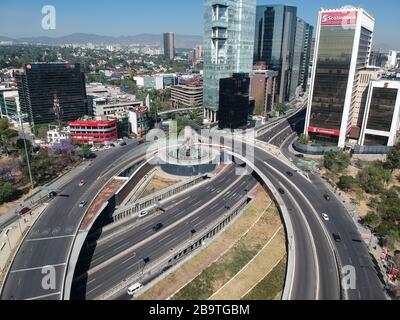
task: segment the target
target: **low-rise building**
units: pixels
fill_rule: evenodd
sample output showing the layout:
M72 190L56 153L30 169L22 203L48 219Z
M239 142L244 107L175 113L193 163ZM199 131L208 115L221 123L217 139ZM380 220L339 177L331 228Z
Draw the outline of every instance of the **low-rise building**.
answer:
M110 120L105 117L96 117L92 118L86 117L76 121L69 123L69 132L71 140L77 143L94 145L99 144L110 144L115 142L118 140L117 119Z
M47 131L47 143L51 145L59 143L62 141L70 140L69 139L69 133L68 129L64 129L54 128Z
M251 95L255 101L255 115L265 116L271 111L275 110L276 83L278 75L277 71L258 69L256 68L252 71L251 78Z
M127 112L128 112L130 128L132 133L138 136L140 136L144 135L150 130L151 120L149 115L149 111L148 107L140 107L136 108L128 108Z
M184 81L178 85L171 87L171 100L173 108L190 108L201 107L203 103L203 82L201 77L199 77Z

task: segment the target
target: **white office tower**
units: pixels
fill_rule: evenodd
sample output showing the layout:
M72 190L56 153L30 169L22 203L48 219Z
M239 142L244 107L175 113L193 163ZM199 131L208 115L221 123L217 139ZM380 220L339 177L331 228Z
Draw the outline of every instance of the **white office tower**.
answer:
M328 10L322 9L319 14L313 65L314 67L311 82L310 96L306 119L305 133L314 141L345 147L347 138L353 121L352 116L356 98L357 88L361 70L367 67L370 55L374 28L374 18L361 8L344 7L339 9Z
M384 146L393 147L396 143L396 135L400 126L400 80L386 79L382 79L380 80L371 82L369 89L360 141L360 145L365 146Z

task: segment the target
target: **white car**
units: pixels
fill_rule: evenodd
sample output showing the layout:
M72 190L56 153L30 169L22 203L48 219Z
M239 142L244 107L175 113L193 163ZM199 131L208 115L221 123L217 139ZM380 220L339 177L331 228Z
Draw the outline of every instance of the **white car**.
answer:
M329 221L330 220L328 215L325 213L323 213L321 214L323 218L325 221Z
M148 211L143 211L137 216L140 218L146 217L149 213Z

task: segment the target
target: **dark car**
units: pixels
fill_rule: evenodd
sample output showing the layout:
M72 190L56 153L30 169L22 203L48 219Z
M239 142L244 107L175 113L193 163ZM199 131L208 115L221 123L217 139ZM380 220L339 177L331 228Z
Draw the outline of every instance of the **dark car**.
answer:
M293 177L293 173L289 171L287 171L287 175L291 177Z
M341 242L341 240L342 240L340 235L338 234L333 233L333 237L336 242Z
M281 195L285 194L285 191L281 188L279 188L278 190L280 194L283 194Z
M324 196L325 200L330 201L331 199L329 195L325 194Z
M162 227L163 229L163 224L161 223L156 224L153 228L154 231L157 231L161 229Z
M296 154L296 157L299 158L304 158L304 155L302 154Z
M23 216L31 212L31 209L27 207L26 207L22 209L21 209L18 214L21 216Z

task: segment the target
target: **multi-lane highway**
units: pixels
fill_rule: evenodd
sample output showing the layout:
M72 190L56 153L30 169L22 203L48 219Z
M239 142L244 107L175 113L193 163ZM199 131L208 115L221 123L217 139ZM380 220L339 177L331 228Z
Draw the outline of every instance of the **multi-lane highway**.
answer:
M354 300L379 299L385 299L386 297L384 293L383 286L379 279L378 272L372 260L365 244L362 240L357 228L352 220L343 204L326 188L324 183L320 177L309 173L307 180L303 174L295 173L293 177L284 176L287 171L292 170L282 162L275 158L271 157L265 163L280 182L292 187L291 190L292 195L297 193L304 205L308 204L308 208L304 211L308 221L315 224L310 225L312 232L317 232L315 239L315 243L327 242L326 236L330 237L331 244L333 243L339 265L337 271L341 273L341 268L345 266L350 266L354 267L356 279L356 287L345 290L343 298ZM290 154L288 148L290 140L286 139L292 135L294 131L291 127L292 120L280 126L282 138L277 139L283 143L278 145L284 147L283 154ZM337 242L333 240L333 233L341 235L341 242ZM323 223L323 228L319 227L315 222L315 216ZM330 220L327 222L322 219L322 213L328 214ZM262 170L265 168L261 163L255 165ZM256 152L257 158L259 154L261 162L263 158L262 153ZM330 201L325 200L324 195L329 195ZM269 138L263 135L260 140L266 140Z
M111 240L103 243L90 251L83 250L73 286L72 298L79 299L93 299L97 298L136 272L140 272L143 267L143 259L147 257L152 261L167 253L178 245L190 240L192 235L191 230L201 230L227 212L227 206L232 207L252 189L258 183L253 176L235 176L235 167L231 166L214 180L206 185L196 189L196 197L186 194L182 195L175 199L173 204L169 203L164 204L168 209L160 215L147 219L144 223L127 230L119 234ZM152 228L158 223L162 223L164 228L156 233ZM153 239L148 240L153 234L158 234ZM84 275L89 267L89 276ZM166 232L162 230L173 227ZM130 249L135 246L134 252ZM97 268L103 264L101 268Z
M70 250L77 230L86 208L78 207L80 201L91 201L107 180L121 169L118 164L125 163L131 157L145 151L146 145L138 147L135 143L124 147L114 149L104 153L100 153L90 166L76 178L65 185L60 191L65 196L59 197L52 201L30 230L20 248L12 264L2 291L1 298L10 300L31 299L47 299L56 300L62 298L64 279ZM43 286L42 280L50 271L45 266L53 266L55 273L55 286ZM78 187L80 179L85 179L88 183L82 187Z
M318 176L306 177L267 151L257 148L251 165L262 179L266 179L272 187L281 192L280 196L288 210L293 228L294 254L293 268L294 272L289 295L289 299L385 299L383 289L369 254L344 206L332 194L328 202L323 196L329 193ZM240 177L226 171L193 197L182 195L167 204L165 213L148 218L142 223L118 234L110 240L102 241L102 234L97 246L88 246L92 250L82 252L80 263L76 270L72 297L93 299L119 284L125 279L144 269L143 259L156 260L181 243L189 239L193 228L200 229L211 223L226 212L228 206L232 206L239 201L256 182L251 176ZM81 190L77 186L79 179L66 185L62 191L70 197L55 199L31 230L14 260L2 294L2 299L58 299L62 297L63 283L68 256L77 228L85 211L76 205L82 200L90 201L101 187L116 171L129 154L140 154L140 148L130 151L128 147L121 152L113 152L100 157L79 178L92 182ZM301 112L276 126L259 138L279 147L297 129L301 127L304 116ZM55 289L46 290L42 286L42 267L52 265L58 275ZM341 281L342 266L353 266L356 273L356 288L342 290ZM339 244L333 240L332 233L340 234L342 240ZM156 233L152 227L159 222L165 226ZM322 219L322 212L331 217L329 222Z

